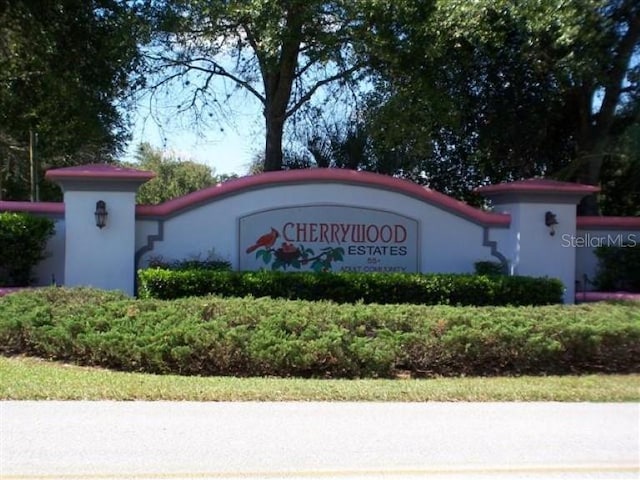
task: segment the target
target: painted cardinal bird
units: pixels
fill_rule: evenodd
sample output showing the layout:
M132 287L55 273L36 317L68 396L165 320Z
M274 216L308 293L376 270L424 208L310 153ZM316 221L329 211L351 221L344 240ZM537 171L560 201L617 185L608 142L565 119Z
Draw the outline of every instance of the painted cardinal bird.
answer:
M255 244L247 248L246 251L247 254L252 252L259 248L263 247L267 249L271 248L274 244L279 235L278 231L272 227L270 232L259 237Z

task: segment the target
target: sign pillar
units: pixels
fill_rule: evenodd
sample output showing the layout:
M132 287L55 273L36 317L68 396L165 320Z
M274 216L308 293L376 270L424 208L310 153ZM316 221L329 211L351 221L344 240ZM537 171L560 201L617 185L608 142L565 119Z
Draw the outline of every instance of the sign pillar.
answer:
M566 240L576 236L576 206L584 196L600 191L598 187L543 179L532 179L528 180L479 187L477 191L491 200L494 210L509 213L511 217L511 224L507 243L503 250L509 262L509 274L541 277L545 276L560 279L565 286L564 303L575 303L575 291L576 253L573 244Z
M46 177L62 186L64 194L66 239L65 244L65 286L89 286L111 290L120 290L130 295L134 294L135 270L134 264L135 244L135 198L138 187L153 177L154 173L109 165L86 165L47 171Z

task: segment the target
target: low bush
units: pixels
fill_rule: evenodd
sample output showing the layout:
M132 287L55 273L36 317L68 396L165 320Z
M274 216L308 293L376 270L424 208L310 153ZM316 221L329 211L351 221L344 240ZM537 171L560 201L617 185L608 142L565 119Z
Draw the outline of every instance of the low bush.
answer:
M54 224L52 220L23 213L2 212L0 216L0 286L29 286L32 281L31 274L32 268L45 258L44 250L47 242L54 232Z
M597 274L594 283L599 290L606 291L619 291L640 292L640 242L623 246L607 246L599 247L594 251L599 261Z
M165 259L161 256L156 256L149 259L148 266L151 268L157 268L180 271L189 270L231 271L232 264L228 261L220 258L211 252L205 259L195 256L186 259L174 260Z
M500 262L488 261L478 261L474 263L474 270L476 274L481 275L502 275L506 274L506 268L504 264Z
M417 304L484 305L538 305L558 303L562 302L563 286L559 280L544 278L447 274L407 274L280 272L267 271L249 272L221 272L198 270L175 271L155 268L138 271L139 295L143 298L171 299L212 294L228 297L242 297L246 296L297 299L313 301L330 300L339 303L353 303L357 302L386 304L399 303Z
M167 301L130 299L118 294L82 289L47 288L13 294L0 299L0 354L24 354L130 371L200 375L339 377L392 377L399 371L409 371L415 376L555 374L572 374L592 372L640 372L640 303L564 305L537 307L467 307L400 305L340 305L330 302L312 302L268 299L203 297Z

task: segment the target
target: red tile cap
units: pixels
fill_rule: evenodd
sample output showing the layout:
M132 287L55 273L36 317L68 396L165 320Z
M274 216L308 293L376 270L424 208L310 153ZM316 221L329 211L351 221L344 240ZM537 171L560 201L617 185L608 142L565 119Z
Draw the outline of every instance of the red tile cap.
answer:
M474 190L483 195L491 196L497 194L531 193L536 194L579 194L586 195L600 191L599 187L595 186L569 182L565 182L547 179L534 178L518 181L502 183L478 187Z
M50 180L54 181L63 180L79 180L83 179L92 180L107 180L136 181L143 182L149 180L155 176L154 172L140 170L116 165L106 164L90 164L50 170L46 172L45 177Z

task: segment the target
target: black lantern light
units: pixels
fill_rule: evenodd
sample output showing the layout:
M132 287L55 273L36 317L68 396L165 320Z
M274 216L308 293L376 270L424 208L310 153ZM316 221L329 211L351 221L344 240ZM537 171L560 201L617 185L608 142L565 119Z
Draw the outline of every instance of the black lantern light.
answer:
M550 235L553 236L555 235L555 225L558 225L557 217L556 214L548 210L545 214L545 224L550 230Z
M96 226L101 229L105 227L108 214L105 201L100 200L96 203L95 218Z

